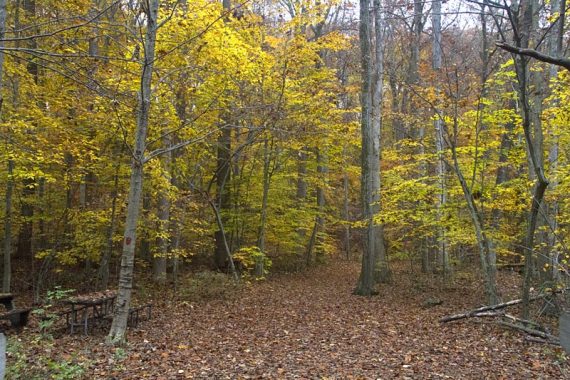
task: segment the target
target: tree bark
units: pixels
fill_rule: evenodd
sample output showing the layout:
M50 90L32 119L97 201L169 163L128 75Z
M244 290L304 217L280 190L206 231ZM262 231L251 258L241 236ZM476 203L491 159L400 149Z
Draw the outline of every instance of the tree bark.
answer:
M298 153L297 174L296 203L299 210L305 209L305 203L307 195L307 184L306 180L307 172L307 158L306 147L303 147ZM300 220L300 222L296 232L297 237L298 255L301 259L306 254L305 250L306 230L305 220Z
M155 48L158 23L159 0L148 0L143 8L146 15L146 32L144 40L144 60L142 69L135 136L135 142L131 166L130 190L129 190L127 211L117 299L114 310L114 315L107 341L115 345L124 344L132 292L135 247L136 243L136 229L139 217L140 205L142 195L144 154L148 129L152 89L151 87L155 56Z
M167 258L169 250L171 230L170 232L170 201L168 188L164 188L160 190L158 201L158 219L160 235L157 240L157 244L158 252L155 253L153 257L153 281L159 284L165 284L167 277ZM164 170L168 184L170 185L171 181L172 151L171 151L163 155ZM169 136L164 137L164 143L165 147L171 147L171 140Z
M436 171L438 179L439 192L436 204L438 225L437 238L438 255L442 268L445 282L449 280L451 273L451 269L449 259L449 255L443 222L444 210L447 201L446 178L446 171L443 153L445 148L445 144L443 128L443 122L438 114L434 123L436 148L439 158L436 167ZM441 0L435 0L432 5L432 22L433 34L432 55L432 67L437 72L441 71L442 59L441 11ZM440 92L439 86L436 84L436 93Z
M115 233L117 216L116 207L118 195L119 169L120 164L117 164L115 171L113 189L112 193L111 212L110 220L107 232L107 245L105 251L101 257L98 273L98 278L101 289L107 289L109 282L109 277L110 273L109 268L110 260L112 256L114 244L113 238Z
M374 147L376 146L373 133L371 120L372 104L371 94L372 88L372 69L370 19L369 11L370 7L370 0L360 0L360 17L359 30L361 61L361 125L362 142L361 163L361 193L363 213L363 218L367 224L364 237L363 246L362 264L360 276L355 293L361 295L370 296L375 292L374 269L375 265L374 236L374 216L371 207L373 191L374 161L379 161L379 157L374 157Z
M227 126L223 126L218 140L217 149L217 166L216 175L217 195L216 206L225 225L225 214L231 207L231 193L229 184L231 177L231 167L230 163L231 157L231 129ZM227 258L225 246L226 236L221 236L225 232L218 229L215 233L215 252L214 259L216 267L221 270L225 269L227 265Z
M217 144L217 160L216 181L217 189L216 208L223 225L227 225L225 215L231 208L231 188L229 184L231 179L231 161L232 155L231 151L232 129L229 125L222 125L220 134ZM228 240L224 229L218 229L215 233L214 265L220 270L226 269L228 264L227 258L226 248L229 248L231 253L231 247L226 247ZM231 0L223 0L224 17L224 21L228 23L231 9Z
M11 265L12 243L11 237L12 231L12 199L14 183L13 176L14 163L12 159L8 159L8 177L6 187L6 198L5 202L6 206L5 215L4 243L3 266L3 271L2 292L9 293L11 288L11 272L12 274ZM0 22L1 24L2 1L5 7L5 1L0 0ZM0 83L1 81L1 73L0 75Z
M267 214L268 200L270 185L271 176L270 169L271 159L271 155L272 143L269 147L269 138L266 137L264 140L264 148L263 152L264 156L263 175L262 203L261 208L260 219L260 223L258 233L258 240L257 245L260 250L265 253L266 228Z
M523 304L522 313L522 319L529 319L530 309L529 301L533 267L534 241L534 237L538 222L539 213L546 189L549 183L545 175L542 160L537 156L542 155L542 151L537 150L532 134L531 113L531 107L529 97L529 85L528 81L529 75L528 64L528 60L523 56L515 54L514 58L517 78L519 86L518 90L522 113L522 123L525 141L527 146L527 150L536 181L528 217L528 225L525 243L525 262L524 279L522 293ZM532 31L533 20L534 16L533 1L529 0L523 0L519 7L520 13L519 28L518 26L519 33L515 34L515 43L517 48L528 48L530 35Z
M5 208L4 233L3 246L3 270L2 291L6 293L10 292L11 284L11 266L12 244L12 200L14 184L13 178L14 162L11 156L7 156L7 174ZM6 6L7 0L0 0L0 120L2 120L3 92L4 55L2 48L4 45L3 39L5 35L5 30L7 13ZM10 138L8 135L7 147L11 146Z

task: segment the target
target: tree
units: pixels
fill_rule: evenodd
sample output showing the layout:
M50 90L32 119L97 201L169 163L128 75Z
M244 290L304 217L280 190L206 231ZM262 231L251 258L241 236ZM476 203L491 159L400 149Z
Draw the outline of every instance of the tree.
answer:
M155 59L155 49L158 24L159 0L149 0L141 7L145 15L146 29L145 37L143 41L144 47L138 101L134 148L132 154L131 172L126 220L118 291L113 320L107 340L114 345L124 344L131 299L133 279L134 259L136 240L136 229L138 224L143 185L143 169L145 161L146 139L148 133L152 91L152 78Z
M360 24L359 31L360 35L362 80L361 99L362 114L361 119L362 147L361 192L362 196L363 218L366 227L361 273L355 292L360 295L369 296L375 292L375 273L377 262L381 267L379 280L387 282L389 274L385 253L382 226L378 224L377 216L380 209L380 165L382 88L383 84L382 29L380 0L375 0L373 6L374 24L369 16L370 2L366 0L360 0ZM372 41L372 31L374 31L374 38Z

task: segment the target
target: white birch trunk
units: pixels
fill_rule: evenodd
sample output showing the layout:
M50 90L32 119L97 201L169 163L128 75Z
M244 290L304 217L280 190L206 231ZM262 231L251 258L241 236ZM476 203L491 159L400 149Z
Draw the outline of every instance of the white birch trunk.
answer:
M158 18L159 0L148 0L144 8L147 18L147 28L144 43L144 60L141 75L141 85L139 94L135 142L131 166L131 173L126 220L117 299L114 311L114 315L110 331L107 339L109 343L116 345L125 343L125 337L132 290L136 236L136 229L138 222L142 192L143 176L144 154L148 129L151 99L151 86L155 55L155 45L158 26L157 22Z

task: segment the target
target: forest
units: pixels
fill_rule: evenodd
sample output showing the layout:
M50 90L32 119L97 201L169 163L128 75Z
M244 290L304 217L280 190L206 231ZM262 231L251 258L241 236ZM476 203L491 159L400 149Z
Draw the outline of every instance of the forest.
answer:
M0 162L1 274L0 347L0 379L176 379L193 378L430 379L458 378L473 379L570 379L570 127L570 41L565 0L0 0Z

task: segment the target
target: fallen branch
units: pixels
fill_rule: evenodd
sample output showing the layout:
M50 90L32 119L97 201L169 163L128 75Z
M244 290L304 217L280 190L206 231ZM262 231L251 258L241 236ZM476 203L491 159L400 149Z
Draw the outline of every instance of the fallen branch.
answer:
M476 313L471 317L500 317L505 315L503 311L484 311L482 312Z
M522 331L532 336L538 337L551 342L555 343L560 344L560 342L558 338L548 333L527 327L522 325L503 321L499 321L498 324L518 330Z
M537 337L527 335L524 339L530 342L545 344L548 344L556 346L560 346L560 343L561 342L548 340Z
M467 312L453 315L444 317L440 319L440 323L444 323L457 320L474 317L481 316L482 312L498 310L504 308L522 303L522 299L513 300L499 304L488 306L481 307ZM542 294L531 298L530 301L534 301L545 297L549 294Z
M439 320L440 323L444 323L462 319L480 316L494 316L492 315L481 315L482 312L498 310L504 308L522 303L522 299L517 299L506 302L494 305L489 306L485 306L466 312L458 314L448 316L444 317ZM544 293L538 295L530 298L528 302L531 302L551 296L557 293L561 293L570 290L570 288L563 289L557 289Z
M514 316L510 314L506 314L506 313L502 316L514 322L517 322L523 325L531 325L535 327L536 329L541 330L541 329L544 330L544 329L541 325L537 323L532 321L519 318Z

